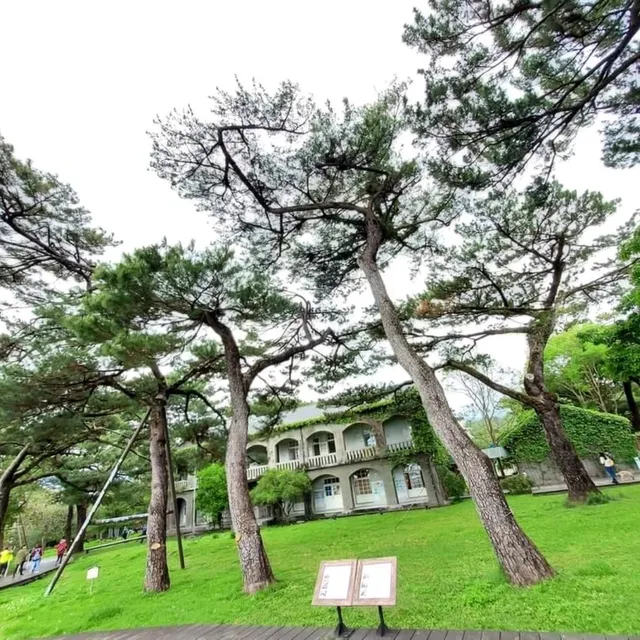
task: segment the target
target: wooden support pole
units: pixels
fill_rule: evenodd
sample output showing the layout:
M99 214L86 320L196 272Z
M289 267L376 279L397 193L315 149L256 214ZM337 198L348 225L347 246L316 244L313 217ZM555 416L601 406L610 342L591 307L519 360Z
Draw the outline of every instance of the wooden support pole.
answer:
M170 491L173 506L175 526L178 546L179 560L181 569L185 569L185 564L180 525L180 515L178 509L175 485L173 465L169 435L168 422L165 418L164 422L165 430L165 438Z
M80 540L86 531L93 518L104 498L108 489L116 477L121 467L147 421L151 412L151 408L149 408L144 417L135 430L114 466L109 476L93 504L84 522L76 534L53 578L45 591L45 597L49 596L54 589L76 548Z

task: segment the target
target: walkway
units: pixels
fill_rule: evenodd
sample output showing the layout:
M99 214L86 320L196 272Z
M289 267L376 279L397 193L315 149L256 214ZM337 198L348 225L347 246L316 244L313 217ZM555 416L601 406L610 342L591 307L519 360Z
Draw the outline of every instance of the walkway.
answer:
M614 487L616 486L620 487L629 485L640 484L640 479L637 478L632 481L620 481L618 485L614 485L609 478L592 478L596 486L600 488ZM567 488L566 484L557 484L555 485L545 485L538 487L534 487L532 491L534 495L566 492Z
M64 636L64 640L328 640L334 638L333 630L329 628L318 629L299 627L275 627L216 625L199 625L193 626L163 627L101 633L94 632L71 636ZM605 640L605 636L575 634L571 635L544 633L492 632L468 631L406 630L392 630L385 634L383 638L390 640ZM353 640L370 640L379 639L375 629L356 629L349 638ZM625 636L618 640L633 640ZM607 640L612 640L614 636L606 636ZM640 640L640 636L632 639Z
M35 574L30 573L30 562L25 563L25 567L23 576L17 574L14 580L11 576L14 568L13 564L9 566L8 576L4 578L0 578L0 590L14 586L26 584L52 572L55 568L55 557L53 558L47 558L42 561L38 572Z

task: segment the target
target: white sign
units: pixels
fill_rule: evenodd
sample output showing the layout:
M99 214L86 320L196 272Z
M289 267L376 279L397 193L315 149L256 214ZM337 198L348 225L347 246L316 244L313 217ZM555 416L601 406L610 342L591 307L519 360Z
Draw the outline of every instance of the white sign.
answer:
M99 574L99 567L95 566L97 567L90 567L87 571L86 579L89 580L94 580L98 578Z
M391 595L392 567L391 563L381 563L377 564L371 564L363 565L361 579L359 587L359 599L389 599Z
M318 596L319 600L346 600L349 596L349 590L353 568L351 565L329 565L324 567L320 590Z

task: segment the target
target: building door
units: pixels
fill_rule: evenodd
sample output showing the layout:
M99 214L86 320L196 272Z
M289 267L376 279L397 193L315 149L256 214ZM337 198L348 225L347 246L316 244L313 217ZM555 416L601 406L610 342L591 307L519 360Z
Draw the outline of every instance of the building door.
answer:
M334 511L343 511L343 503L341 487L339 478L333 477L328 477L321 480L314 484L314 509L316 513L322 513Z
M422 474L422 470L418 464L413 463L404 467L396 467L393 472L394 483L398 500L401 503L427 499L427 493Z

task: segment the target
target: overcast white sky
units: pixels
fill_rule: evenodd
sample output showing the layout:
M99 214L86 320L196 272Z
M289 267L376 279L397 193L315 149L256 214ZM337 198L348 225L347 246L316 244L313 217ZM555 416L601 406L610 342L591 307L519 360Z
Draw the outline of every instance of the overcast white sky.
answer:
M296 0L184 0L180 2L103 0L4 0L1 9L0 58L3 62L0 101L0 133L15 146L19 157L31 157L41 169L54 172L73 185L99 225L114 233L126 251L167 237L171 242L216 238L206 216L172 192L167 184L148 171L150 143L146 134L154 117L188 104L201 105L217 86L231 88L235 75L248 82L254 77L269 88L283 79L293 79L318 99L338 101L346 95L354 102L369 101L394 78L414 78L416 91L422 88L416 72L422 60L401 42L402 25L411 20L411 7L427 5L419 0L325 0L319 3ZM580 138L574 158L559 169L559 178L575 189L599 189L608 197L622 197L624 211L633 211L640 181L640 170L607 170L601 165L598 133L590 130ZM520 368L525 357L520 339L506 336L490 344L489 351L505 365Z

